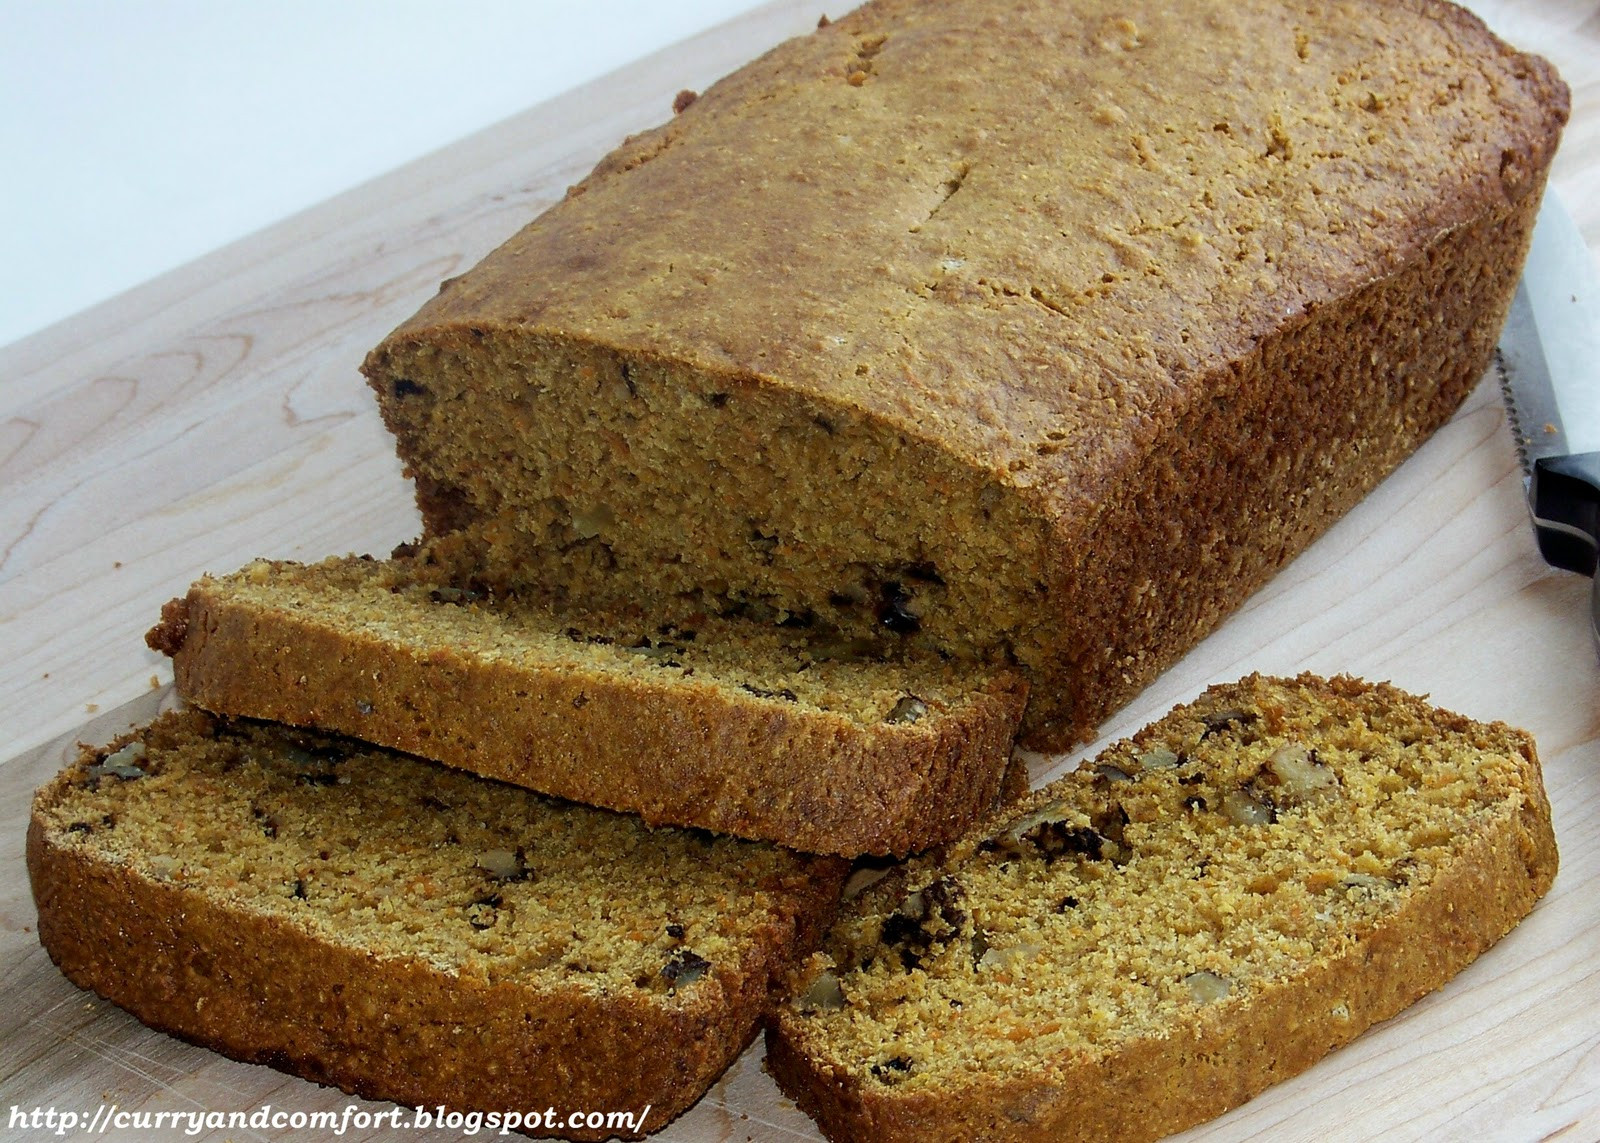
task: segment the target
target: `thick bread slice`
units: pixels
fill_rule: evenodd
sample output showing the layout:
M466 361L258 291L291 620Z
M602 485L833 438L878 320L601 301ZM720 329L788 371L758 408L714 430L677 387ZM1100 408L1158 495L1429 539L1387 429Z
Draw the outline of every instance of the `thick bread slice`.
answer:
M1213 689L957 842L943 863L918 862L876 886L845 911L813 959L793 975L791 996L768 1027L769 1070L834 1141L1150 1140L1214 1116L1293 1074L1444 983L1514 926L1552 884L1558 859L1534 744L1524 731L1469 721L1381 683L1252 677Z
M1482 377L1509 304L1569 98L1549 64L1501 44L1474 15L1437 0L1288 4L1272 0L875 0L812 34L788 42L708 89L668 123L622 144L564 199L432 299L372 352L364 366L416 487L431 547L443 557L598 606L638 600L661 616L753 599L859 635L879 631L963 656L1009 655L1036 686L1023 736L1040 750L1081 741L1372 488L1442 422Z
M171 714L105 750L90 750L36 796L28 838L28 858L43 945L69 978L125 1008L146 1023L243 1060L259 1062L371 1098L486 1111L651 1111L645 1127L656 1130L692 1103L752 1037L773 976L814 938L834 904L846 863L701 833L648 829L635 818L563 803L350 742L257 724L230 723L193 711ZM603 1130L571 1132L573 1138L606 1138Z
M173 655L179 693L208 710L340 732L572 800L641 814L650 822L694 826L836 855L907 853L955 837L989 809L1000 787L1027 690L1018 676L1002 669L948 663L927 654L891 664L859 658L872 647L813 637L805 629L695 615L667 628L619 616L597 617L444 585L414 562L348 558L312 565L258 562L227 578L202 580L167 609L150 642Z

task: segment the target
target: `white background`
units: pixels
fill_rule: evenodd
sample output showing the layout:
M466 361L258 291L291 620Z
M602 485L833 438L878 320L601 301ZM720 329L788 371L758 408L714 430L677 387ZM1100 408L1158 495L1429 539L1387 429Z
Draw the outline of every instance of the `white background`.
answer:
M756 6L754 0L0 0L0 345L9 343L187 261L559 93Z

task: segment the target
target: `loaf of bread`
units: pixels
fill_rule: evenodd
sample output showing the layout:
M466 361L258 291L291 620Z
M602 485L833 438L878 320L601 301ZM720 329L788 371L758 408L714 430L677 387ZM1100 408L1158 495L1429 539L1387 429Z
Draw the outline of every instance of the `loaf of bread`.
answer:
M645 1128L654 1131L694 1101L752 1038L774 975L813 940L835 905L846 863L698 832L647 829L637 818L579 807L342 740L190 712L165 717L103 750L90 750L36 796L26 845L41 941L66 975L153 1026L244 1060L255 1061L371 1098L483 1112L649 1112ZM572 1138L609 1138L612 1129L570 1131Z
M600 617L438 582L414 561L346 558L311 565L257 561L231 577L203 579L167 607L148 641L173 655L179 694L213 713L269 719L343 733L560 797L643 815L647 822L687 825L846 856L915 852L958 835L989 809L1000 787L1027 691L1017 674L917 654L891 664L870 657L879 645L853 646L794 627L701 615L665 627L626 615Z
M1439 0L1368 0L1310 7L1269 0L875 0L847 17L778 48L708 89L666 125L626 141L560 202L436 296L371 353L365 368L416 488L434 558L596 607L638 603L670 616L752 606L856 637L884 633L958 656L1015 661L1035 683L1024 740L1043 749L1082 739L1350 507L1446 419L1482 374L1510 299L1568 99L1549 65L1499 43L1473 15Z
M1156 1138L1214 1116L1294 1074L1448 980L1521 920L1551 885L1558 860L1533 740L1520 730L1468 721L1387 686L1303 676L1289 681L1257 677L1213 689L957 842L943 860L912 863L872 888L841 916L818 953L798 971L768 1033L768 1070L836 1143L1039 1140L1129 1143Z

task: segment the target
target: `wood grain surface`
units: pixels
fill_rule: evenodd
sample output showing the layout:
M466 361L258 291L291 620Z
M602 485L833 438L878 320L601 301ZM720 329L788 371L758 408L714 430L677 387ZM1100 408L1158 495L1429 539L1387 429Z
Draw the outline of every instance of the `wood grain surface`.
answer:
M38 945L21 854L29 797L83 738L102 738L171 702L168 665L141 643L161 604L203 571L229 571L255 556L314 559L338 551L385 551L418 529L410 495L357 367L364 352L435 290L548 205L624 135L664 119L677 90L699 87L817 20L818 0L780 1L483 132L0 351L0 757L0 1048L0 1137L43 1137L6 1126L11 1105L166 1110L340 1109L358 1100L160 1036L61 978ZM1254 670L1344 672L1389 679L1472 716L1527 726L1540 741L1564 865L1553 892L1525 924L1448 986L1301 1076L1183 1138L1189 1140L1600 1140L1600 784L1600 670L1586 624L1588 581L1544 567L1534 549L1509 436L1493 385L1482 386L1457 417L1361 506L1105 728L1106 738L1123 735L1206 686ZM1593 248L1600 247L1600 4L1593 0L1482 0L1474 6L1503 37L1554 60L1573 90L1573 117L1553 180ZM818 1139L805 1117L775 1091L753 1048L698 1106L659 1136L684 1141ZM212 1131L199 1139L290 1138L295 1132ZM1038 758L1032 776L1043 781L1073 759Z

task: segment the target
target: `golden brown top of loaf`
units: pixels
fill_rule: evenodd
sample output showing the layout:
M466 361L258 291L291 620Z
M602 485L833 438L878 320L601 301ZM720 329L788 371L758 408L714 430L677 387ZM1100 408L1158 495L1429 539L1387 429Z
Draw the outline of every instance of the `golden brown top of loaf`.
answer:
M1118 454L1201 390L1190 379L1246 353L1261 335L1415 258L1440 234L1536 187L1566 116L1567 91L1547 63L1504 46L1471 14L1435 0L1282 3L1278 0L921 0L877 0L812 35L788 42L709 89L668 124L630 139L559 203L469 273L451 282L390 340L421 336L460 345L497 328L577 338L726 375L730 384L787 386L806 399L875 416L1000 474L1007 483L1073 499Z

